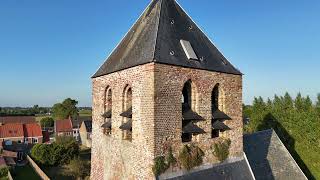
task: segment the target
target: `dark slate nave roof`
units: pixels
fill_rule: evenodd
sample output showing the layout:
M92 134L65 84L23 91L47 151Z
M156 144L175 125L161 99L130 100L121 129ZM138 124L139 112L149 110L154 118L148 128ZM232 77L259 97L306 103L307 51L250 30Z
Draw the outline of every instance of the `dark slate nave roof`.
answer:
M208 38L174 0L153 0L145 11L105 62L94 75L93 78L101 76L136 66L152 62L206 70L218 72L222 72L232 74L241 75L241 72L238 70L230 63L227 60L212 43ZM180 44L181 39L185 40L190 42L199 59L203 57L202 61L189 60ZM174 55L169 54L174 51Z
M271 130L262 131L252 134L244 135L244 150L248 158L251 167L256 179L259 180L280 180L284 179L295 180L306 180L306 177L297 164L278 136L275 131L271 129Z

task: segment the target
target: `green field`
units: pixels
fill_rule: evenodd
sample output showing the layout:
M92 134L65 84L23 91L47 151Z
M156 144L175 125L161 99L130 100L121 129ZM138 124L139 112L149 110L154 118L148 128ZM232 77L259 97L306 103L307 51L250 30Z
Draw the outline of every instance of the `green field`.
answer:
M82 117L88 117L92 116L92 111L90 110L83 110L79 111L79 116ZM39 122L40 122L40 120L46 117L51 117L53 116L43 115L37 115L36 117L36 121Z

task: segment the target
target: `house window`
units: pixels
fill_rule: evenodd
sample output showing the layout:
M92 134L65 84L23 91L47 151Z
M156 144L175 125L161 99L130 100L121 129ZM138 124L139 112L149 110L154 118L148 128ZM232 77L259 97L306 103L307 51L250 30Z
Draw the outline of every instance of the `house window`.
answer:
M34 144L38 143L38 139L36 138L32 138L32 143Z

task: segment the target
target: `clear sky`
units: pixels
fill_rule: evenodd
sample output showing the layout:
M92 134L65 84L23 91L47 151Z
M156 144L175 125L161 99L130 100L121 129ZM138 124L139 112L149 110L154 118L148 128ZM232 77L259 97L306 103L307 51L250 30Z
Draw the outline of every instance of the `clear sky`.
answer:
M77 99L80 106L91 106L91 77L128 30L148 4L150 0L27 0L1 0L0 5L0 106L30 106L36 104L43 106L50 106L68 97ZM244 73L244 103L251 103L254 96L272 97L275 93L282 94L286 91L295 94L300 91L305 95L310 95L313 99L320 90L320 0L266 0L262 1L250 0L177 0L229 60Z

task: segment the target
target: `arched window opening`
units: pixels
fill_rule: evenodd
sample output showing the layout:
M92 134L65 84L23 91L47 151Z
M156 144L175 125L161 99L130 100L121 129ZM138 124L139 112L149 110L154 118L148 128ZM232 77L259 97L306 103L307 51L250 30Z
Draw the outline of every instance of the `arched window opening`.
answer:
M212 104L212 111L213 113L217 111L219 108L219 84L217 84L214 88L212 92L211 100ZM213 127L212 127L211 138L215 138L219 137L220 133L220 130ZM212 123L211 121L212 126L216 123L217 120L213 119L212 118Z
M211 134L211 138L215 138L219 137L221 133L225 132L226 130L230 130L230 128L226 125L224 123L225 120L231 120L231 118L218 108L221 107L221 91L219 87L219 84L217 84L214 88L212 92L211 100L212 106L212 116L213 116L211 121L212 129Z
M188 82L186 82L183 88L182 93L182 111L183 113L191 109L192 92L191 83L189 80ZM182 132L182 142L188 142L192 141L192 133ZM183 118L182 125L183 128L187 126L191 121L189 120L184 120Z
M104 109L104 114L102 115L104 118L104 124L102 125L104 134L109 135L111 135L112 129L112 97L112 91L110 87L108 89L107 87L105 92Z
M181 99L182 107L182 132L181 139L182 137L182 142L191 142L194 134L195 135L205 133L204 130L197 126L195 123L199 121L204 120L200 115L193 111L193 104L195 104L196 90L192 85L192 83L189 79L185 84L182 91L182 101Z
M125 88L124 97L124 102L123 107L125 111L119 115L123 116L121 117L124 117L124 122L120 127L123 131L123 139L125 140L132 141L132 91L131 87L126 86L128 87Z

